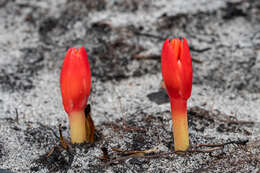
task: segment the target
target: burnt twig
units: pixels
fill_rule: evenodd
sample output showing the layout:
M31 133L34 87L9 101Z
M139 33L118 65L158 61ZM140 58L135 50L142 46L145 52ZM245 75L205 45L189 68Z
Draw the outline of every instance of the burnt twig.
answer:
M19 109L15 108L16 116L15 120L18 125L19 123L19 115L18 110Z
M162 158L167 157L174 154L178 154L195 153L209 153L223 148L217 147L216 148L212 148L207 150L194 150L180 151L164 152L156 154L151 155L137 154L133 154L121 157L118 157L110 160L103 164L100 165L105 167L117 162L121 162L132 158L142 158L151 159Z
M60 139L60 143L63 148L66 149L68 148L67 142L65 141L62 135L62 128L60 123L59 125L59 129Z
M150 59L156 60L160 59L160 55L152 54L148 55L134 55L132 58L137 60Z
M162 158L167 157L171 155L193 153L211 153L218 150L222 150L224 147L224 146L232 144L241 145L246 145L248 141L249 140L240 140L236 141L232 141L218 144L199 144L192 148L186 151L179 151L163 152L154 154L150 154L154 152L143 153L141 154L135 151L134 152L126 153L131 155L129 155L115 158L110 160L103 164L100 165L103 166L108 166L114 163L120 162L133 158L145 158L149 159ZM112 149L112 150L120 152L125 153L125 151L120 149L114 149L116 148ZM208 149L197 149L200 147L211 147ZM134 154L131 154L132 153ZM150 155L147 155L148 154Z
M140 151L130 151L124 150L117 148L112 148L113 151L115 151L119 152L124 155L143 155L147 154L154 153L158 152L158 148L156 147L154 147L154 148L146 150Z
M194 48L193 46L190 46L190 50L196 52L201 53L207 51L211 49L212 48L208 47L201 49Z
M246 145L248 141L249 140L240 140L238 141L232 141L224 143L218 144L200 144L196 145L197 149L199 147L225 147L223 146L231 144L242 145Z
M101 149L103 153L103 157L100 159L104 159L102 160L107 161L109 158L108 153L108 149L106 147L102 147Z

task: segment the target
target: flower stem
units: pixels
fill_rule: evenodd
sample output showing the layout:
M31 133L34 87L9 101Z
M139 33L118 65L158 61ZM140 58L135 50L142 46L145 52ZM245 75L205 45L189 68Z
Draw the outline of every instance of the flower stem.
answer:
M189 138L188 129L187 110L187 101L182 99L171 99L171 103L172 119L173 127L174 145L175 151L186 151L189 147Z
M71 141L73 143L82 143L86 141L86 129L85 124L86 120L85 119L85 115L84 111L74 111L69 114L70 127L70 131Z

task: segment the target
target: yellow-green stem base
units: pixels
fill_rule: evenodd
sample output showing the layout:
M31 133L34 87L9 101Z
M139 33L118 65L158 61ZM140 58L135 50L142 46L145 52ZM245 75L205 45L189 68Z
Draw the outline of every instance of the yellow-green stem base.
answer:
M176 151L186 151L189 147L189 137L188 128L187 109L187 104L186 100L178 99L180 100L173 100L172 98L171 103L172 118L173 126L174 145L175 152Z
M71 141L73 143L84 143L86 140L86 130L85 121L86 123L85 115L84 111L74 111L69 114L70 127L70 131Z

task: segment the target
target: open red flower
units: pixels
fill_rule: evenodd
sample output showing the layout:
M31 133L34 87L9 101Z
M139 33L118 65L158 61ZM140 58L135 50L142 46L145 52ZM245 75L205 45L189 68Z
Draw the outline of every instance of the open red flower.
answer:
M168 95L170 99L173 125L173 129L174 141L175 150L181 150L183 151L188 149L189 145L188 127L187 116L187 99L190 97L192 88L192 64L188 44L184 37L182 42L178 39L174 39L169 42L168 38L164 43L162 50L161 59L161 67L162 75Z
M181 98L186 100L190 97L192 88L192 65L190 53L187 41L184 37L182 42L178 39L173 39L173 40L169 42L168 38L164 43L162 51L161 60L161 68L162 74L168 94L170 98L180 99Z

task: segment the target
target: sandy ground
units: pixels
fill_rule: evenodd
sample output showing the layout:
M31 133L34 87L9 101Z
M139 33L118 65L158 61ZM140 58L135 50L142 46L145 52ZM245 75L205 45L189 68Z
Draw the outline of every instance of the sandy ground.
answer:
M163 0L159 1L139 0L122 1L112 0L87 1L83 0L42 0L37 1L21 0L6 1L2 0L0 4L0 146L0 172L197 172L260 172L260 166L260 60L260 0L217 0L213 1L201 0ZM190 140L193 146L200 144L225 144L219 149L210 152L208 147L198 148L204 152L192 152L181 155L173 153L170 106L166 93L161 88L160 53L163 42L166 38L184 37L188 40L192 55L194 76L192 95L188 103ZM92 116L96 125L96 142L92 145L74 146L68 152L59 145L58 125L62 123L64 139L69 140L68 118L63 109L59 86L59 74L66 50L71 47L79 48L84 45L89 56L92 75L92 89L89 103L92 107ZM124 156L112 148L118 148L129 151L137 150L141 151L156 148L158 152L137 156ZM106 150L108 155L104 161Z

